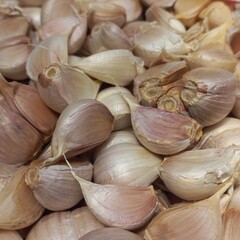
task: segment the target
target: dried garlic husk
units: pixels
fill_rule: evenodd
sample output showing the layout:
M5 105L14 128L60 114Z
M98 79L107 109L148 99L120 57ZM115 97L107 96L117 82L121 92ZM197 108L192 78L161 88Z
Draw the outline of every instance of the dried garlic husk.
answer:
M47 239L55 240L64 239L78 239L80 238L89 232L104 227L104 225L97 220L92 214L87 207L82 207L76 209L72 211L68 211L56 212L46 215L39 220L33 227L30 231L26 239L26 240Z
M222 69L205 67L201 67L192 70L183 75L183 82L184 88L181 94L181 99L183 100L184 104L192 117L196 120L203 126L209 126L214 124L220 121L229 114L233 107L235 100L236 96L237 78L230 72Z
M100 240L104 239L119 240L143 240L143 238L133 233L122 229L114 228L101 228L103 229L98 229L88 233L78 240Z
M126 86L130 84L133 79L137 74L137 68L138 62L134 55L128 50L117 49L119 50L110 50L91 55L83 60L77 64L73 65L73 66L78 68L90 76L95 78L101 81L114 85L122 86Z
M0 239L3 240L23 240L23 239L20 234L16 231L10 230L0 230Z
M24 180L24 175L27 169L27 166L22 166L18 168L18 169L9 180L1 191L0 198L1 204L0 209L1 213L0 220L0 228L2 229L13 230L23 228L29 226L39 219L43 213L44 209L38 202L31 191L27 186Z
M39 203L46 208L53 211L60 211L65 210L74 206L83 198L78 182L74 179L68 167L65 162L61 162L50 166L44 167L34 165L34 167L30 167L27 172L25 178L26 183L30 187ZM77 158L71 159L71 164L76 174L86 180L91 180L93 168L91 164L85 156L80 159Z
M44 70L44 68L54 63L67 63L68 61L67 36L54 36L48 38L35 47L35 48L31 53L28 58L26 66L27 73L29 77L30 78L35 81L39 80L38 79L39 74Z
M210 148L212 149L194 150L188 151L172 156L165 158L160 169L160 176L169 190L177 196L186 200L200 200L208 197L216 193L223 184L231 178L233 174L239 170L239 159L240 154L239 150L232 148L227 148L223 149L217 148Z
M85 74L80 70L70 66L59 63L55 63L45 68L39 76L37 86L39 93L44 102L52 109L57 112L61 113L68 105L74 102L78 101L82 99L95 99L99 90L100 86L100 82L93 80Z
M95 155L94 170L94 182L100 184L113 184L127 186L132 186L141 187L150 185L158 176L158 171L161 164L161 157L154 154L150 152L140 145L134 144L124 143L120 143L103 150Z
M166 210L159 213L150 223L145 231L144 239L149 240L160 240L178 239L180 240L189 239L220 240L222 233L222 224L221 213L220 209L221 197L226 190L233 184L233 180L232 180L225 184L223 188L212 197L201 201L189 204L177 206Z
M53 135L51 143L52 153L52 157L47 160L45 164L52 164L62 159L64 154L69 158L85 152L99 145L107 139L112 131L114 118L110 112L107 107L98 101L91 99L85 99L74 103L70 104L61 114L59 118L55 129Z
M123 93L126 95L131 95L131 93L127 88L121 87L118 88L114 87L110 87L105 89L104 89L99 92L96 99L97 100L101 102L107 107L114 117L114 130L120 130L131 126L131 121L130 110L128 105L124 99L123 99L121 94Z

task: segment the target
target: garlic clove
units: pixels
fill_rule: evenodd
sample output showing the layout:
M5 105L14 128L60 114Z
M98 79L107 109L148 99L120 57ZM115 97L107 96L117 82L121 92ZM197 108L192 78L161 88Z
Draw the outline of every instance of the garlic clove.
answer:
M119 240L127 240L125 239L132 240L143 240L143 238L133 233L122 229L114 228L101 228L103 229L98 229L91 232L90 232L79 239L80 240L100 240L104 239Z
M106 149L95 155L94 170L94 182L100 184L111 184L127 186L133 186L140 187L149 186L158 176L158 171L161 164L161 157L154 154L150 152L140 145L125 143L119 143Z
M0 228L2 229L13 230L23 228L29 226L39 219L44 212L44 208L39 204L30 190L25 183L24 179L24 175L27 169L27 166L22 166L18 168L18 169L2 190L0 196L1 205L0 208L1 213L0 220Z
M40 28L41 22L41 8L39 7L25 7L21 9L23 16L25 16L30 24L34 27L34 29L38 30Z
M163 8L169 8L173 7L174 3L175 5L176 0L141 0L142 3L147 6L151 6L154 5L159 6Z
M23 240L19 233L17 231L5 230L0 230L0 236L1 240Z
M83 198L78 182L74 179L70 171L68 166L64 162L60 162L60 163L45 167L38 166L30 167L27 172L25 176L25 180L27 184L31 189L35 197L41 205L50 210L55 211L60 211L65 210L74 206ZM71 164L76 174L86 180L91 180L93 170L92 165L85 156L80 159L72 159Z
M18 169L17 166L7 165L9 164L0 163L0 194L1 192L4 188L7 183L11 178L17 170Z
M113 117L109 110L103 104L98 101L90 99L85 99L71 104L62 112L59 118L55 129L53 135L51 144L52 152L52 158L49 158L46 162L47 165L58 161L62 159L65 154L68 158L75 156L79 154L87 151L99 145L106 140L109 136L112 130L113 126Z
M89 99L95 99L99 90L100 86L100 82L95 81L79 70L70 66L59 63L55 63L44 69L42 73L39 76L37 87L41 97L48 106L55 111L60 113L70 104L79 100L88 98Z
M113 85L124 86L129 85L133 79L137 74L137 67L138 63L136 59L132 53L128 50L123 50L119 49L117 50L110 50L94 54L84 59L84 60L73 66L81 70L90 76L95 78L99 80Z
M186 200L198 200L206 198L217 192L225 182L229 180L236 171L238 171L239 165L239 151L233 148L220 149L218 148L212 148L208 149L187 151L176 155L165 158L160 169L160 176L169 190L177 196Z
M81 207L83 208L78 208L72 211L68 211L56 212L46 215L39 220L32 228L27 236L26 240L47 239L57 240L62 239L78 239L89 232L104 227L104 225L99 222L91 213L87 207Z
M28 58L26 66L27 73L30 78L35 81L39 80L38 79L39 74L43 71L44 68L54 63L62 62L63 63L67 63L68 61L67 39L67 36L54 36L48 38L42 42L37 46L35 48L31 53Z

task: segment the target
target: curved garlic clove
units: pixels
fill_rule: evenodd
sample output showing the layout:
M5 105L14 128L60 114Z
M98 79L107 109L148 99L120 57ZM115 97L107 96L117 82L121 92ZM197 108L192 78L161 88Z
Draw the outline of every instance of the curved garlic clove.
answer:
M47 239L57 240L62 239L78 239L89 232L104 227L104 225L97 220L91 213L87 207L81 207L83 208L78 208L72 211L68 211L56 212L46 215L39 220L32 228L27 236L26 240Z
M90 76L95 78L99 80L113 85L124 86L129 85L133 79L137 74L137 68L138 62L133 54L128 50L123 50L120 49L116 50L110 50L94 54L84 59L84 60L73 66L78 68Z
M214 124L218 122L228 115L232 109L235 101L236 95L237 80L235 76L230 72L222 69L215 68L201 67L192 70L183 75L183 82L184 88L181 94L181 99L183 100L184 104L192 117L196 120L203 126L209 126Z
M74 102L78 101L82 99L95 99L100 87L100 83L91 79L85 74L81 71L77 69L70 66L59 63L55 63L44 69L42 73L39 76L37 87L40 95L45 103L52 109L57 112L61 113L68 105Z
M25 7L21 9L23 16L25 16L28 20L28 21L31 25L32 27L33 25L34 29L38 30L40 28L41 22L41 8L39 7Z
M58 62L67 63L68 61L68 57L67 40L67 36L54 36L49 38L48 38L35 47L35 48L31 53L28 58L26 66L27 73L30 78L35 81L39 80L38 79L39 74L44 70L44 68L54 63L60 63Z
M108 185L101 185L86 181L80 178L72 171L73 175L80 185L87 205L95 217L104 224L108 226L122 228L122 229L131 230L136 229L144 225L152 217L154 213L157 209L158 203L157 198L154 191L152 186L148 187L132 187L128 186Z
M78 240L100 240L104 239L119 240L127 240L125 239L132 240L143 240L143 238L133 233L122 229L114 228L104 228L96 230L88 233Z
M2 229L13 230L23 228L29 226L39 219L44 212L44 208L38 203L30 189L26 186L24 179L24 175L27 169L27 166L22 166L18 168L18 169L4 187L1 192L0 197L1 204L0 209L1 213L0 220L0 228Z
M119 143L106 149L95 155L94 170L94 182L100 184L111 184L127 186L134 186L138 187L149 186L158 176L158 171L161 164L161 157L154 154L150 152L140 145L124 143Z
M169 190L177 196L183 199L190 200L198 200L206 198L217 192L225 182L229 180L236 171L238 171L239 165L239 150L232 148L221 149L217 148L211 148L213 149L195 150L187 151L164 159L160 169L160 176Z
M0 236L1 240L23 240L23 239L17 231L5 230L0 230Z
M52 164L62 159L64 154L69 158L85 152L99 145L106 140L109 136L112 130L113 126L113 117L107 107L98 101L90 99L85 99L71 104L62 112L57 122L57 124L53 134L51 145L52 151L52 157L47 160L45 164Z
M107 107L114 117L114 130L120 130L131 126L131 121L130 110L128 105L124 99L122 97L122 92L126 95L131 93L127 88L121 87L118 88L114 87L110 87L105 89L104 89L99 92L96 99L97 100L101 102Z
M60 162L60 163L45 167L38 166L30 167L25 176L25 180L27 184L31 189L35 197L41 205L50 210L55 211L60 211L65 210L74 206L83 198L78 182L74 179L70 171L68 166L64 162ZM86 180L91 180L93 168L91 163L85 158L80 159L72 159L71 164L76 174Z

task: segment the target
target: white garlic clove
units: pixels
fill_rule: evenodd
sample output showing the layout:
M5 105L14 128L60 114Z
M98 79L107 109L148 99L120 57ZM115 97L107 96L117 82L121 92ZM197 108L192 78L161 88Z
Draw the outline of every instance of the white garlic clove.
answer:
M0 230L0 239L3 240L23 240L23 239L20 234L16 231L6 230Z

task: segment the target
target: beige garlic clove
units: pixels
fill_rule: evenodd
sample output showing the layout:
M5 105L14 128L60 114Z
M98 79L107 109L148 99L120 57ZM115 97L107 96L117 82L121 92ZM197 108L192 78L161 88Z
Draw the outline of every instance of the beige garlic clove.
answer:
M95 78L101 81L114 85L122 86L126 86L130 84L135 76L137 75L137 66L139 63L133 54L128 50L117 49L119 50L110 50L94 54L84 59L84 60L73 66L81 70L90 76Z
M78 101L82 99L95 99L99 90L101 83L93 80L81 71L73 67L59 63L55 63L45 68L39 76L37 86L39 93L44 102L52 109L57 112L61 113L68 105L74 102Z
M132 232L117 228L101 228L103 229L98 229L88 233L78 240L100 240L104 239L119 240L127 240L125 239L132 240L143 240L143 238L133 233Z
M135 144L123 143L119 143L106 149L95 155L94 170L94 182L100 184L112 184L126 186L133 186L140 187L149 186L158 176L158 171L161 164L161 157L154 154L150 152L140 145Z
M18 169L4 187L1 192L0 198L1 204L0 209L1 213L0 220L0 228L2 229L13 230L23 228L29 226L39 219L44 212L44 208L38 203L30 189L26 186L24 179L24 175L27 169L27 166L22 166L18 168Z
M128 105L124 99L122 97L122 93L123 93L127 95L131 95L131 92L126 88L122 87L116 88L118 87L110 87L105 89L104 89L99 92L96 99L97 100L101 102L107 107L114 117L114 130L120 130L131 126L131 121L130 110Z
M68 209L76 205L83 197L77 181L73 177L70 171L68 166L63 162L59 163L45 167L38 166L30 167L27 172L25 176L25 180L27 184L31 189L35 197L41 205L50 210L55 211L60 211ZM71 164L76 174L86 180L91 180L93 168L91 164L85 156L80 159L76 158L71 160Z
M52 153L52 157L47 160L45 164L52 164L62 159L65 154L69 158L85 152L99 145L107 139L112 131L114 118L110 112L107 107L98 101L91 99L85 99L74 103L70 104L61 114L59 118L55 129L53 135L51 143Z
M209 149L187 151L176 155L165 158L160 169L160 176L169 190L177 196L186 200L198 200L206 198L217 192L222 186L227 181L239 170L239 150L232 148L221 149L219 148L211 148Z
M16 231L10 230L0 230L0 236L1 240L23 240L23 239L20 234Z
M9 164L0 163L0 193L7 183L11 178L17 170L18 168L17 166L7 165Z
M21 9L23 16L25 16L30 24L30 25L34 27L34 29L38 30L40 28L41 24L41 8L39 7L25 7Z
M54 212L44 216L34 225L27 236L26 240L47 239L57 240L62 239L78 239L89 232L94 230L99 229L105 226L97 220L92 214L87 207L81 207L71 211Z
M181 94L181 98L185 105L191 116L203 126L209 126L214 124L220 121L229 114L233 107L235 101L236 95L237 80L235 76L230 72L222 69L206 67L201 67L192 70L183 75L183 82L184 88Z
M68 61L67 36L54 36L48 38L35 47L35 48L31 53L28 58L26 66L27 73L30 78L35 81L39 80L38 79L39 74L44 70L44 68L54 63L60 63L58 62L67 63Z

